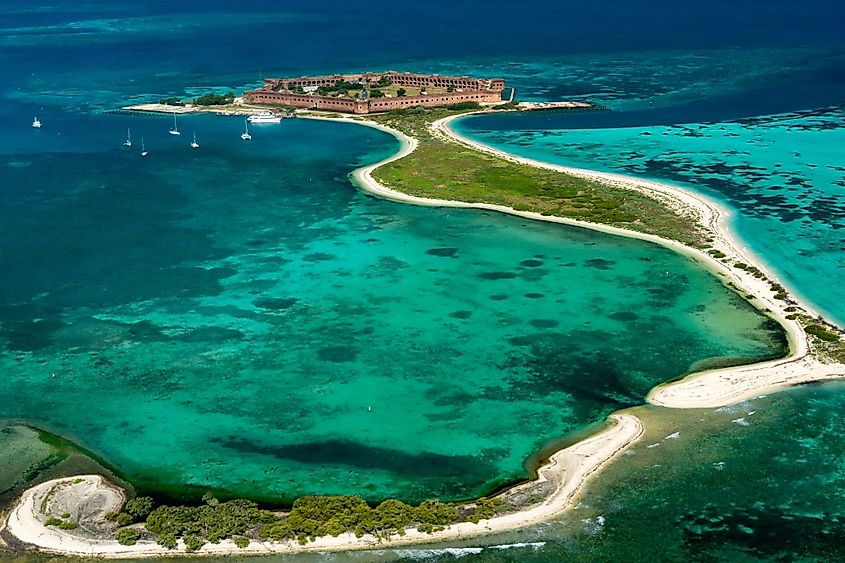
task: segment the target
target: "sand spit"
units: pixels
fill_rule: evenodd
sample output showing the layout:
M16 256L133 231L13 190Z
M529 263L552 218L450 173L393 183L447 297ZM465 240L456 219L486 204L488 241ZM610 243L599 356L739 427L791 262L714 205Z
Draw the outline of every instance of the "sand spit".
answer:
M351 532L335 537L323 537L302 546L296 541L276 542L252 542L245 548L237 548L230 539L214 544L206 544L197 554L204 555L288 553L308 551L339 551L377 548L381 549L411 544L463 539L512 529L544 521L560 513L570 506L587 478L607 462L623 451L642 435L643 428L638 418L628 414L615 414L610 417L614 423L611 427L554 454L538 472L538 479L517 488L526 488L551 483L554 491L541 503L520 511L473 523L458 523L431 535L410 528L404 536L392 536L390 540L382 540L368 535L358 539ZM68 555L89 555L111 558L159 556L185 551L181 541L176 550L171 551L151 541L141 541L131 546L124 546L111 539L105 516L106 512L119 510L124 498L122 492L99 475L84 475L45 482L26 491L11 510L2 534L14 544L23 544L47 552ZM51 516L57 516L64 512L71 513L71 519L78 518L79 528L75 530L62 530L54 526L45 527L44 522Z

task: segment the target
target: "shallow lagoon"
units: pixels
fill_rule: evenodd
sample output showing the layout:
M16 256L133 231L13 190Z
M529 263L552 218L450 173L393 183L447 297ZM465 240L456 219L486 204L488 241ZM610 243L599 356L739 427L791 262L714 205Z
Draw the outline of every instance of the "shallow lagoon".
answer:
M845 114L839 106L716 123L626 127L602 126L627 119L623 111L589 115L561 114L505 115L463 119L457 125L457 129L485 143L519 155L555 163L623 173L670 181L717 199L733 210L731 226L752 252L760 256L792 291L807 298L818 310L841 324L845 321L845 293L827 282L840 277L845 265L845 239L842 234L845 223L842 195L845 190L845 175L840 148L845 140ZM592 121L603 128L583 129Z
M3 155L0 181L17 196L3 199L0 215L7 228L0 255L9 272L0 300L0 335L5 383L0 392L1 418L24 420L71 438L105 459L141 489L180 497L208 490L277 501L311 493L362 495L370 499L465 498L528 475L523 462L549 442L600 420L612 410L639 403L652 385L687 373L694 363L752 361L782 352L781 331L696 264L656 245L577 229L536 223L480 212L419 208L380 201L357 192L346 177L352 168L394 152L397 143L386 134L347 124L289 121L278 127L255 128L251 144L239 141L240 121L200 116L180 120L183 132L197 130L202 149L190 151L186 139L167 136L168 119L99 116L68 123L61 141L48 129L32 132L31 144L44 143L44 151ZM127 125L152 153L145 159L119 145Z

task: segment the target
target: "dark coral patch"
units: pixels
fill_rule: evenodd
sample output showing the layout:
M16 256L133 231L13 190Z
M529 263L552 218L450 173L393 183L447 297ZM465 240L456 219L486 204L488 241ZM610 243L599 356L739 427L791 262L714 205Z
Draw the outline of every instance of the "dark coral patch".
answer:
M288 309L297 303L300 299L296 298L280 298L262 297L252 301L252 304L257 307L265 309L279 311Z
M625 322L631 322L635 321L639 319L639 315L633 312L627 311L619 311L621 312L616 312L609 315L609 318L615 320Z
M426 251L426 254L435 256L444 257L454 257L458 251L458 249L453 247L444 247L440 248L433 248Z
M584 261L585 266L601 270L607 270L617 263L612 260L607 260L599 258L595 258Z
M559 321L550 319L532 319L529 323L533 326L537 328L554 328L559 326Z
M494 280L511 279L516 277L516 274L509 272L505 272L497 271L495 272L483 272L477 275L480 278L486 280Z
M455 311L449 314L450 317L463 320L471 317L473 313L470 311L462 310L458 310L460 311Z
M317 350L317 354L320 360L336 363L344 363L354 361L357 356L359 351L353 347L345 346L331 346Z

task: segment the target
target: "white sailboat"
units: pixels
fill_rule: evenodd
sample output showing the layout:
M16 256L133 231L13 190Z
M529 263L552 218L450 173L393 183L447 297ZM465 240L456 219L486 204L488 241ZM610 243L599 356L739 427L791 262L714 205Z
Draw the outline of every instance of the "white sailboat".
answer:
M251 136L248 129L248 123L246 119L245 120L245 130L241 135L241 139L247 141L247 140L251 140Z
M193 149L199 148L201 146L197 143L196 138L196 133L194 132L193 136L193 140L190 146Z
M140 154L140 156L145 157L148 155L148 151L146 151L143 136L142 139L142 150Z
M131 136L131 132L129 128L127 130L127 137L123 144L123 146L130 147L132 146Z
M32 124L32 127L35 128L41 128L42 124L41 123L38 119L37 117L34 117Z
M172 135L179 135L181 134L178 130L176 118L176 115L174 115L174 127L168 132Z

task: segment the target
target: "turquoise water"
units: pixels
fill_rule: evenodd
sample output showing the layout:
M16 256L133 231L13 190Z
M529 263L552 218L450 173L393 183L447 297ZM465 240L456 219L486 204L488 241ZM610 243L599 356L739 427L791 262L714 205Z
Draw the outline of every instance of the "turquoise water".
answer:
M396 150L390 137L352 127L298 123L256 130L253 144L241 144L239 120L190 118L180 122L183 138L168 137L169 120L100 114L126 103L255 85L265 76L384 69L504 76L522 99L583 98L624 110L625 125L646 128L690 151L713 150L700 167L686 155L640 157L620 147L607 156L629 158L641 171L684 183L692 171L732 197L762 233L782 227L784 245L760 251L777 268L835 293L840 269L792 252L823 253L836 264L837 195L834 171L840 119L816 109L842 104L842 3L676 2L621 2L510 4L373 2L351 14L346 3L234 5L230 2L40 3L8 0L0 17L0 219L2 375L0 417L22 418L78 440L146 489L176 496L213 488L279 501L307 490L359 492L369 497L468 496L526 474L525 455L621 406L638 403L652 383L682 373L699 360L766 356L780 346L761 319L684 259L642 243L478 213L418 209L388 204L359 195L346 180L348 170ZM838 385L782 393L739 413L641 411L652 426L647 443L595 481L580 509L535 530L490 538L489 544L532 541L542 545L483 550L468 560L653 559L839 559L841 470ZM40 462L43 446L0 439L0 482L4 489ZM702 126L698 140L663 124L716 122L800 111L789 128L769 120L724 125L741 145L731 148L717 126ZM769 149L792 174L760 186L787 188L768 192L720 186L718 180L755 180L751 166L769 166ZM301 555L282 560L384 560L458 557L434 550L377 554ZM127 126L152 150L146 162L119 147ZM603 168L601 151L585 145L578 164ZM50 471L90 471L90 464L54 465ZM690 525L699 515L731 533ZM193 154L185 147L194 128L203 147ZM837 301L816 293L814 303L836 310ZM46 123L42 132L28 129L32 114ZM650 136L621 140L638 150ZM721 160L734 167L729 175L713 165ZM623 112L588 116L588 123ZM678 442L662 439L680 429Z
M0 181L15 193L0 208L6 231L0 255L9 272L0 306L0 335L6 384L0 391L3 419L21 419L72 438L98 454L140 488L176 496L210 488L224 493L285 502L307 493L359 494L373 500L393 496L409 500L470 497L527 475L523 462L549 441L598 421L614 409L639 403L652 385L681 375L703 360L726 363L751 361L783 352L782 333L693 262L655 245L556 225L538 224L482 212L426 209L379 201L358 193L345 177L352 168L396 151L397 141L383 133L355 125L297 120L255 129L252 143L239 141L240 120L209 117L183 118L180 129L197 132L202 148L191 152L186 139L169 136L167 118L107 116L74 120L27 134L45 150L3 156ZM147 159L119 146L127 125L146 140Z
M845 166L840 148L845 144L845 114L841 106L732 121L706 124L566 130L567 116L507 116L470 118L460 121L458 130L498 148L541 160L671 181L722 201L732 210L731 226L746 246L765 261L788 286L808 299L816 309L841 324L845 322L845 292L826 281L840 277L845 267L845 239L841 233L845 225L845 207L841 200L845 191Z

